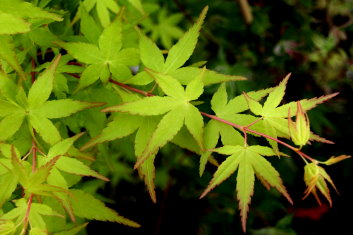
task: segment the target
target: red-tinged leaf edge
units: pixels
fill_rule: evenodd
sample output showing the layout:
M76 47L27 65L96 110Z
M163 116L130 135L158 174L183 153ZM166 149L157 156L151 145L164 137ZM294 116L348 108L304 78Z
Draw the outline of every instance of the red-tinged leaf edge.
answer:
M310 140L310 141L314 141L328 144L335 144L334 142L319 136L320 135L317 135L313 133L311 133Z

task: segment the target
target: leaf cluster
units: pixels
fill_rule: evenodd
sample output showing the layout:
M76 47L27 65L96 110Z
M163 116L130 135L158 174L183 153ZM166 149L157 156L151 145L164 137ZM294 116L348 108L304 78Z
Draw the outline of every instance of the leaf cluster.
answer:
M246 221L256 176L266 188L275 188L292 203L291 199L277 171L267 157L284 155L278 145L284 145L302 158L306 166L304 179L308 187L305 198L311 191L319 202L318 191L331 203L326 180L334 186L331 179L319 164L329 165L350 157L345 155L320 162L302 152L301 147L311 141L331 142L311 132L305 113L325 101L334 97L337 93L320 97L282 104L289 75L278 86L262 90L247 92L228 100L226 82L246 80L243 76L226 75L207 69L204 62L193 64L187 63L195 49L208 8L203 9L193 25L185 33L175 26L180 21L180 15L167 16L165 9L160 11L158 17L160 25L154 27L147 14L153 12L150 5L137 0L126 1L120 4L113 0L85 0L72 12L57 11L52 1L17 1L0 0L0 136L0 181L3 189L0 193L0 234L76 234L87 225L86 221L95 220L115 222L134 227L140 227L137 223L120 215L98 199L99 195L85 191L83 177L92 177L107 182L113 171L97 171L92 163L103 155L107 164L96 169L112 167L110 151L115 141L129 136L134 150L135 169L145 183L153 203L157 200L155 189L156 166L154 162L160 149L170 142L200 157L199 175L203 175L208 162L216 162L215 153L227 156L217 169L201 198L238 171L236 190L243 230L246 231ZM218 88L209 104L214 114L205 113L199 105L205 103L203 96L208 86L217 84ZM305 133L308 138L300 142L300 149L279 139L292 139L296 145L302 135L294 136L296 132ZM249 138L263 137L269 141L267 146L251 144ZM53 57L51 62L41 63L39 59L40 55ZM154 40L160 39L167 51L161 50ZM57 30L49 26L58 24L64 30Z

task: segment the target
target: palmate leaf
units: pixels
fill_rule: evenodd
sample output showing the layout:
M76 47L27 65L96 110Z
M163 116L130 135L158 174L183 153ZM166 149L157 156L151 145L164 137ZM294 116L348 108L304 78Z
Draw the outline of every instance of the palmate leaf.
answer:
M240 125L246 126L256 120L256 118L252 116L244 114L237 114L250 109L245 98L243 95L239 95L228 101L228 97L225 84L223 82L214 94L211 100L211 107L218 117L234 123L238 123ZM210 120L207 124L205 128L204 136L205 146L206 149L211 149L215 148L218 142L220 136L223 145L241 145L244 143L244 139L240 133L232 127L223 123L214 120ZM206 165L211 154L211 151L206 151L201 154L199 171L200 177L203 173ZM249 92L248 96L255 100L259 100L266 95L272 90L270 89L258 90L260 91Z
M141 23L145 31L148 33L150 32L151 36L149 37L155 41L159 40L165 49L169 49L172 45L174 39L180 38L183 34L183 30L176 25L182 20L183 16L181 13L172 14L168 14L167 9L163 8L158 11L157 22L153 22L150 18L147 18L143 21Z
M140 225L135 222L125 218L116 212L111 209L106 207L104 203L95 198L91 195L80 190L76 190L72 189L70 191L73 196L70 201L74 212L78 217L84 218L92 220L109 221L119 223L133 227L140 227Z
M197 109L193 105L188 102L193 99L197 99L201 94L203 90L203 86L202 79L203 73L200 74L192 80L191 85L188 85L186 91L178 81L169 75L160 73L147 69L147 72L152 75L162 90L168 96L160 97L147 97L136 101L107 108L103 111L121 111L144 116L159 115L168 112L163 116L141 156L139 156L135 165L136 169L149 157L158 151L158 149L173 139L185 123L188 130L193 136L202 150L203 148L203 120L201 115ZM170 100L171 104L170 105L160 104L158 101L163 99ZM155 103L151 103L152 100ZM146 107L146 105L151 105Z
M288 74L280 84L272 89L267 98L263 106L256 100L249 96L249 94L243 93L249 108L255 115L263 117L262 119L250 128L254 130L268 135L274 138L281 137L289 138L290 136L288 125L288 114L290 109L291 116L294 116L297 109L297 102L300 102L304 112L309 110L315 107L319 104L326 101L331 98L337 95L338 93L331 94L326 96L318 97L320 98L304 99L296 102L292 102L279 106L282 100L285 93L286 85L288 81L290 74ZM268 141L273 148L276 152L276 154L279 154L278 145L275 141L268 139ZM318 137L313 139L319 139Z
M122 48L122 24L121 20L122 15L119 15L112 23L103 30L98 39L98 45L82 42L71 42L67 43L61 42L55 42L76 59L88 65L84 71L79 81L79 85L76 91L92 84L99 79L103 82L107 82L112 73L113 78L120 82L130 79L132 76L129 66L136 66L139 62L139 51L135 48Z
M226 146L219 148L213 150L221 154L230 155L218 168L208 186L199 198L205 197L204 196L215 187L224 181L239 168L237 178L237 184L236 188L237 192L237 196L239 203L239 207L241 211L241 216L243 231L246 231L246 220L249 206L253 192L255 176L260 177L260 181L264 184L266 188L269 186L275 187L282 195L286 197L289 202L293 203L290 197L282 183L279 174L273 166L263 157L260 155L269 156L275 155L275 153L269 148L261 146L242 146L239 145L235 146Z

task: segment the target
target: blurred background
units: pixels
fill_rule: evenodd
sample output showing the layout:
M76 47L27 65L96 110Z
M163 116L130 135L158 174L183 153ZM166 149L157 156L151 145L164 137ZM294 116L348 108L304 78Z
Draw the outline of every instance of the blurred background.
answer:
M156 41L161 48L169 49L193 22L207 4L209 9L197 47L189 63L207 61L207 68L226 74L247 76L247 81L227 83L227 89L231 97L238 95L243 91L261 89L277 85L287 73L292 73L287 89L285 101L291 101L339 92L338 96L309 112L312 130L317 134L337 143L333 145L315 143L303 148L304 152L320 160L343 154L352 155L353 137L352 113L353 109L353 0L251 0L247 1L225 0L145 0L144 4L145 10L150 13L150 17L139 24L146 33ZM132 169L134 159L132 146L125 143L133 141L131 136L122 140L114 141L111 146L112 165L117 173L109 184L101 183L98 190L110 207L117 209L121 214L140 223L142 228L134 229L110 223L91 222L87 229L87 234L98 234L102 231L113 231L109 234L175 234L216 235L242 234L235 192L235 174L200 201L198 198L216 170L216 166L208 165L205 174L201 179L198 174L199 156L170 144L163 148L156 159L157 173L156 179L157 189L157 204L152 203L143 183ZM294 157L272 162L280 173L285 185L294 201L293 207L275 191L268 191L257 181L255 185L255 191L248 216L247 233L256 235L269 234L283 235L290 234L352 234L353 187L351 182L353 173L352 158L325 168L335 182L339 195L331 188L333 203L332 209L325 200L320 207L312 195L303 201L305 186L303 179L303 161L291 152L286 152ZM210 86L203 100L210 99L218 86Z

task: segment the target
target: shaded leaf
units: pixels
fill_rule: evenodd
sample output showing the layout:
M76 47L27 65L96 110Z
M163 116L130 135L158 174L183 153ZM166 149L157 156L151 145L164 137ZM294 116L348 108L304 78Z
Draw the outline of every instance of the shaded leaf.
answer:
M116 212L111 209L106 207L103 202L100 201L89 194L84 192L80 190L75 190L73 189L69 191L73 194L73 198L71 200L72 207L75 214L80 217L92 220L109 221L119 223L133 227L140 227L140 225L135 222L125 218L121 216Z

